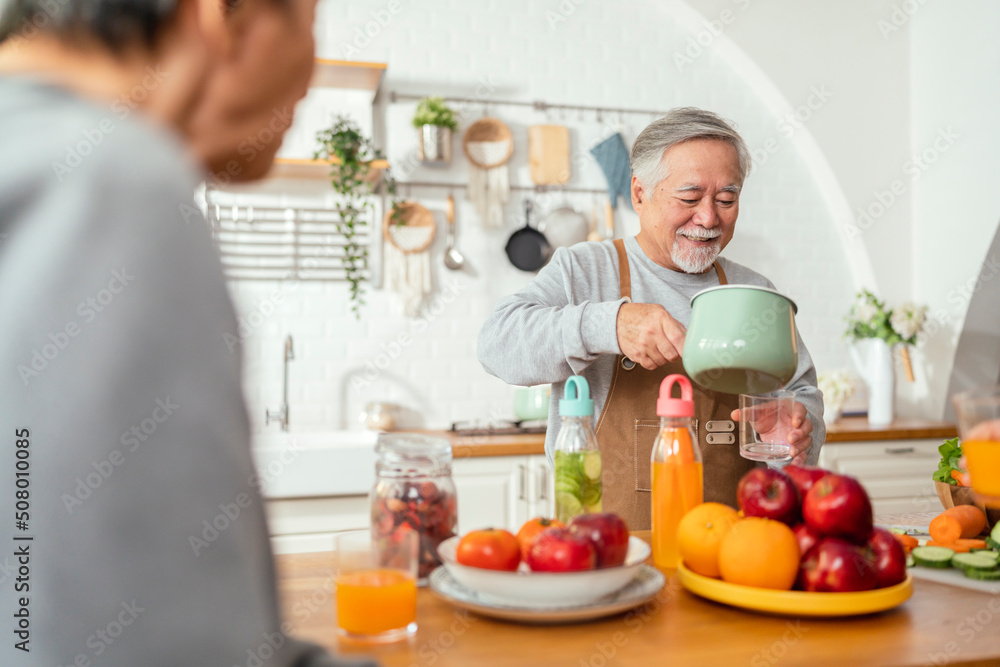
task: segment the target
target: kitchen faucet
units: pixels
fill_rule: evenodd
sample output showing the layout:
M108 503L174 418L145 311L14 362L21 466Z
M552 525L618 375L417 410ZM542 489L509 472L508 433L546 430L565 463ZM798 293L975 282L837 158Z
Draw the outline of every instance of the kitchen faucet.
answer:
M274 412L266 408L266 419L265 424L267 425L273 420L278 421L282 431L289 431L289 421L288 390L288 362L294 359L293 344L293 340L291 335L287 335L284 343L283 372L283 386L282 403L280 409Z

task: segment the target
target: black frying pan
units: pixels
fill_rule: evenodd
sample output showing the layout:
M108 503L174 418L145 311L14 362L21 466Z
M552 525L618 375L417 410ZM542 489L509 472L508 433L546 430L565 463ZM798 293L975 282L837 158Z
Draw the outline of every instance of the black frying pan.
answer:
M511 234L506 246L506 252L511 263L520 270L532 272L537 271L545 265L551 257L553 250L551 245L543 234L530 226L530 217L533 206L531 200L525 200L525 226Z

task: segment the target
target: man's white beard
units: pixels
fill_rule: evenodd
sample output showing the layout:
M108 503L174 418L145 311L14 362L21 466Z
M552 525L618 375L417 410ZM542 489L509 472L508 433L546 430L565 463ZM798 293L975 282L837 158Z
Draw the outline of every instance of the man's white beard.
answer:
M706 247L692 247L689 243L682 246L681 241L675 238L671 255L672 262L684 272L698 274L703 273L711 267L721 251L721 242L717 241Z

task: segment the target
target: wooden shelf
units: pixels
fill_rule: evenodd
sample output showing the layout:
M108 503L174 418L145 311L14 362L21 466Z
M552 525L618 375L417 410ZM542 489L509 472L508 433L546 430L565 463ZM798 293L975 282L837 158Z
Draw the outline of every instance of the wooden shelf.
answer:
M330 175L330 166L340 161L334 160L328 161L324 160L306 159L276 158L273 166L267 177L272 178L319 179L328 179ZM369 180L375 180L381 176L381 172L390 166L387 160L376 160L371 163L372 168L369 174Z
M319 87L364 90L370 90L373 94L378 90L387 67L386 63L317 59L310 87Z

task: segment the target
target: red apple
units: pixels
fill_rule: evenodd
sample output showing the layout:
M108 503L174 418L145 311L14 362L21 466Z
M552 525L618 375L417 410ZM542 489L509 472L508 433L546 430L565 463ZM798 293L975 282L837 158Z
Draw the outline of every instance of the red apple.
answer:
M800 521L801 509L799 494L791 478L780 471L768 468L756 468L746 473L739 482L737 490L737 499L739 507L746 517L761 517L784 522L791 527Z
M527 555L526 562L533 572L565 572L595 569L597 560L596 551L592 543L586 536L572 533L567 528L548 528L536 537Z
M814 466L800 466L792 464L784 467L783 470L794 482L802 498L804 498L808 491L818 480L827 475L830 471Z
M870 556L881 588L892 586L903 582L906 578L906 555L902 546L892 533L885 529L876 527L873 531L867 545L871 552Z
M849 592L870 590L878 587L879 579L872 563L861 548L839 538L823 538L811 549L802 562L796 588L811 592Z
M863 487L855 478L831 473L816 482L806 495L803 504L803 515L806 523L817 533L826 537L840 537L859 544L865 544L871 534L873 523L873 515L871 503Z
M800 547L800 554L804 557L809 551L821 538L810 528L804 522L795 526L793 530Z
M585 536L590 540L595 549L598 568L621 566L625 562L629 546L629 533L627 525L621 517L613 513L592 513L575 516L569 523L569 529L572 533Z

